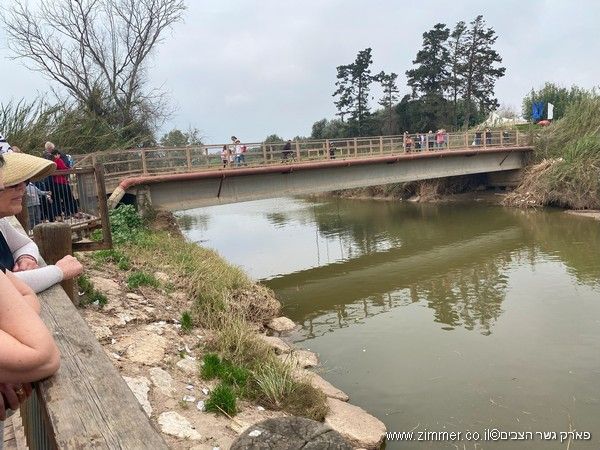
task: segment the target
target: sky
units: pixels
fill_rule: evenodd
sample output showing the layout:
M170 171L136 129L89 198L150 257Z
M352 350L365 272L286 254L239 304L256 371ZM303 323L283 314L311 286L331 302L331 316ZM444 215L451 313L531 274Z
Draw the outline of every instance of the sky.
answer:
M372 72L397 72L401 96L409 92L405 75L422 44L422 34L440 21L452 28L460 19L469 22L480 13L497 34L496 49L502 57L507 74L496 83L496 95L501 104L520 111L521 99L532 89L551 81L567 87L576 85L589 89L597 85L600 71L598 19L600 15L600 0L505 0L492 2L483 0L444 1L358 0L187 0L183 23L176 24L153 54L148 66L149 86L161 88L167 92L173 114L161 127L159 134L174 128L185 130L192 126L199 129L206 143L225 143L232 134L247 142L257 142L274 133L286 138L309 135L314 122L323 118L334 118L335 112L332 94L335 90L336 66L353 62L358 51L371 46L373 58ZM0 29L0 80L4 88L0 95L0 102L47 95L50 90L50 82L39 73L27 69L21 62L10 59L4 29ZM10 0L0 0L3 7L10 7ZM379 92L373 89L375 107Z

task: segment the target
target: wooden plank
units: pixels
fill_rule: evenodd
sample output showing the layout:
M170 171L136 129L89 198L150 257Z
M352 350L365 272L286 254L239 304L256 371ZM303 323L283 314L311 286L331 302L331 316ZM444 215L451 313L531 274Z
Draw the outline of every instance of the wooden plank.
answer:
M149 448L158 450L168 448L161 436L153 427L136 399L74 306L60 287L56 286L41 294L42 317L52 333L61 353L61 367L58 373L50 379L40 383L40 394L47 410L49 421L53 429L58 448L135 449Z

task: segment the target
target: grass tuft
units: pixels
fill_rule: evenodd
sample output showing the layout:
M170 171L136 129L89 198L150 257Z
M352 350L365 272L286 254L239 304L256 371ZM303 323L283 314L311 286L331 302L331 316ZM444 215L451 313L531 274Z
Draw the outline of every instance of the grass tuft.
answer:
M211 393L205 404L206 411L218 413L224 413L230 416L237 414L237 401L235 393L232 387L224 383L220 383Z
M180 323L182 332L188 333L192 331L193 326L193 320L191 315L189 311L184 311L181 316Z
M148 286L156 288L160 286L159 282L153 275L146 272L140 271L135 271L128 276L127 280L127 284L130 289L137 289L142 286Z

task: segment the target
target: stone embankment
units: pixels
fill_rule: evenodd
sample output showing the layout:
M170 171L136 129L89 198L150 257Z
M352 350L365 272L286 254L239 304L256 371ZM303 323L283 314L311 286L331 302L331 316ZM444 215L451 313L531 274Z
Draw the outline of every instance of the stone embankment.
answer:
M251 426L266 419L285 416L284 412L267 410L261 406L244 401L240 402L238 414L232 418L205 412L204 404L217 382L200 379L199 372L205 343L211 339L212 331L195 327L188 333L182 333L179 321L182 311L190 309L191 301L183 291L175 289L167 293L163 290L143 287L134 290L128 289L124 274L107 266L96 266L87 272L96 289L107 296L109 302L103 307L94 304L81 309L81 313L135 395L144 410L172 448L201 450L228 449L236 438ZM293 365L295 378L305 380L328 396L329 411L324 423L343 435L355 448L377 449L382 444L386 431L383 423L360 408L347 403L349 396L309 369L319 367L318 355L306 350L297 349L285 340L286 333L297 327L289 318L277 317L266 324L269 333L274 335L259 334L281 359ZM86 260L86 267L94 266L93 260ZM153 275L159 280L164 274L158 272Z

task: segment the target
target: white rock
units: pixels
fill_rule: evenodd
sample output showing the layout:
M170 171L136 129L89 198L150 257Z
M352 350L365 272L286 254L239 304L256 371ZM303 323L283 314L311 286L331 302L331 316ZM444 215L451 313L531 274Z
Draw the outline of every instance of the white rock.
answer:
M261 406L258 406L257 409L259 411L265 411L265 408Z
M103 326L89 325L92 330L97 340L101 342L106 341L112 337L112 332L109 327L105 326Z
M281 354L288 353L292 350L292 347L279 337L263 335L264 334L258 334L258 337L265 342L272 348L274 349L277 354Z
M341 434L355 447L369 449L378 449L383 441L386 433L386 427L380 420L372 416L359 407L346 403L336 399L328 398L327 400L330 411L325 418L325 423Z
M135 300L143 300L144 298L144 297L138 294L132 293L127 293L126 296L128 299Z
M205 402L203 400L199 400L196 406L199 411L205 411Z
M169 397L173 397L174 393L173 383L173 379L170 374L161 368L157 367L154 367L149 370L151 380L156 388L164 395Z
M204 395L209 395L210 391L208 388L202 388L202 391Z
M267 327L279 333L284 332L290 331L296 328L296 324L290 319L282 316L283 317L278 317L271 320L267 325Z
M334 386L326 380L317 374L313 372L306 370L298 370L294 372L294 378L301 380L305 380L315 388L321 391L328 397L334 398L345 402L349 400L349 396L345 393L339 389Z
M121 292L120 286L114 281L110 279L99 277L91 277L90 279L95 289L105 294L109 295L120 296Z
M291 353L278 355L277 357L284 362L290 364L295 367L305 368L314 367L319 364L318 356L314 353L307 350L293 350Z
M195 429L187 419L176 412L172 411L168 411L161 414L158 419L159 424L163 433L184 439L199 440L203 438Z
M163 272L156 272L155 271L154 276L159 282L163 283L167 283L171 281L171 277L167 274Z
M184 396L183 396L182 400L186 402L194 403L196 400L196 398L194 396L186 395Z
M117 360L120 360L121 358L122 357L118 354L113 352L112 354L111 352L111 356Z
M261 435L262 433L262 431L257 429L250 432L249 435L251 437L257 437Z
M198 371L197 361L194 358L186 357L177 362L176 366L180 369L185 373L189 375L195 375Z
M148 416L150 417L152 413L152 408L149 402L148 398L148 394L150 387L150 381L145 377L132 378L128 377L123 377L126 382L136 398Z
M194 389L194 386L190 384L189 383L186 387L186 389L191 391L192 390Z
M128 342L130 342L127 347L126 354L131 361L136 363L148 365L156 365L164 359L166 349L168 345L168 341L164 337L145 331L139 331L129 337Z

